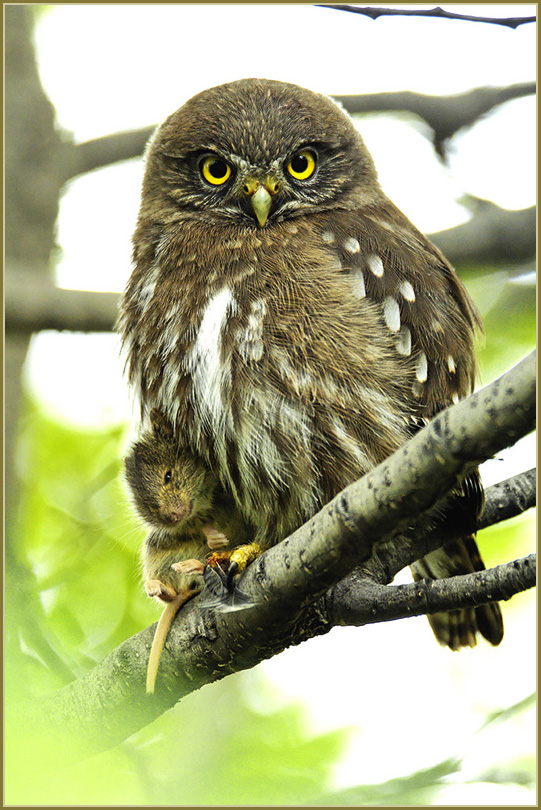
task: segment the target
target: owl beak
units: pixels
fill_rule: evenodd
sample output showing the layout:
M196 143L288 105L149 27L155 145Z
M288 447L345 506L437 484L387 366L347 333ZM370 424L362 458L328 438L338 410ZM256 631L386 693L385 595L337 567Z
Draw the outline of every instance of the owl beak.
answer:
M262 183L258 180L254 178L249 178L244 185L244 192L250 199L251 206L260 226L263 227L267 220L272 202L272 197L278 191L279 185L277 181L272 178L268 178Z
M261 227L265 225L271 205L272 198L267 189L262 186L260 186L254 193L251 198L251 202L254 212Z

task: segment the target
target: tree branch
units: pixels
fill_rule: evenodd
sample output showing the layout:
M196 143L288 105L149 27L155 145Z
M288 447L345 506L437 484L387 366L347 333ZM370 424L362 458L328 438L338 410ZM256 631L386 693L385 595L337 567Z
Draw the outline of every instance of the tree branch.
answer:
M372 94L333 96L335 100L342 104L350 114L390 111L410 112L422 118L433 131L433 143L440 157L444 157L446 141L462 128L470 126L497 106L508 101L530 95L536 95L536 82L525 82L505 87L481 87L459 94L447 96L434 96L408 91L376 93Z
M333 590L329 599L329 620L332 625L359 626L468 607L473 607L493 601L507 600L517 594L535 586L536 580L536 554L498 566L488 570L440 580L425 579L414 583L395 586L382 585L364 576L359 572L353 572L348 579L347 588L341 585Z
M117 162L139 157L143 154L146 145L156 127L154 125L135 130L119 132L107 135L78 144L74 146L71 160L67 168L66 180L74 177Z
M492 486L487 490L485 507L477 523L477 530L481 530L500 522L517 516L535 505L536 501L536 469L529 470Z
M403 533L399 543L395 542L378 544L369 560L363 567L362 576L383 585L390 583L397 573L418 559L459 536L456 525L436 515L429 525L421 528L416 527ZM516 476L491 487L485 493L486 499L484 511L470 531L479 531L490 526L518 515L535 505L536 501L536 473L535 469ZM348 576L335 586L334 600L340 602L343 594L351 587Z
M463 224L430 235L430 238L452 263L520 263L534 258L536 254L536 207L513 211L503 209L489 201L470 197L474 210L472 218Z
M481 462L533 429L535 417L535 354L531 355L501 378L456 406L444 411L385 462L345 490L300 529L256 560L246 571L230 604L217 604L204 595L187 604L175 621L161 665L156 694L151 698L144 694L145 670L154 628L150 627L123 643L93 670L44 701L34 713L50 722L56 739L72 731L62 750L64 756L95 752L114 745L173 705L177 700L202 685L254 665L290 645L328 631L332 625L323 597L326 591L357 566L369 562L376 542L388 542L432 507ZM440 596L430 594L430 606ZM502 588L510 588L507 575ZM402 537L394 545L402 546Z
M55 286L44 271L39 273L33 272L23 265L10 263L5 281L5 327L7 332L26 334L46 329L91 332L112 331L117 316L118 294L64 289Z
M382 16L419 16L443 19L496 24L515 29L523 24L535 22L536 16L503 18L493 17L482 17L462 14L445 10L439 7L424 10L394 9L371 7L361 7L344 4L316 4L317 7L334 9L363 15L375 20Z

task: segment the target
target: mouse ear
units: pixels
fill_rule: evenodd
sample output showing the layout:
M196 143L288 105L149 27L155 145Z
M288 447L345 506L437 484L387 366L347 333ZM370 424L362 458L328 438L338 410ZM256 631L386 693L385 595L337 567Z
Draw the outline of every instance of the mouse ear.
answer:
M157 409L152 409L150 413L150 420L153 432L157 437L168 440L172 440L174 436L173 430L171 424L161 411Z

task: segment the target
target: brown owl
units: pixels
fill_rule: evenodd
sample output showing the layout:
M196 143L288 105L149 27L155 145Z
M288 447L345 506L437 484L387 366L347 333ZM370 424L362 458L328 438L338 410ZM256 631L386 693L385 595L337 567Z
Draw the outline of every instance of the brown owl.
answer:
M154 407L165 413L186 444L209 464L256 533L245 559L283 539L344 488L387 457L436 412L470 393L475 379L474 337L481 323L476 308L449 263L381 191L371 156L351 120L332 99L293 85L269 80L247 79L212 88L194 97L159 126L148 147L141 206L133 243L135 266L122 300L119 322L130 380L140 397L143 419ZM475 644L477 630L495 645L504 634L499 607L495 604L430 617L439 641L454 649ZM414 575L438 578L483 568L474 540L470 537L431 554L414 566Z

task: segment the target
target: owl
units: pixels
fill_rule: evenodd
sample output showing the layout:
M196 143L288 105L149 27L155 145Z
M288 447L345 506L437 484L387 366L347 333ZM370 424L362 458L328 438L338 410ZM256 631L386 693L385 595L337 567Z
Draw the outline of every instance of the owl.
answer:
M166 414L180 440L207 463L254 532L253 543L233 552L239 565L286 537L344 488L385 459L435 413L472 392L476 374L474 342L482 323L474 304L450 264L385 195L380 186L372 158L348 115L332 99L294 85L271 80L246 79L211 88L190 99L157 129L147 148L141 205L133 241L134 268L121 301L119 322L129 379L140 400L143 422L154 407ZM493 644L499 644L504 629L498 604L437 614L429 619L438 640L452 649L475 645L478 631ZM413 566L414 577L440 578L484 568L473 538L468 536L428 555ZM483 501L478 480L474 475L455 498L474 512Z

